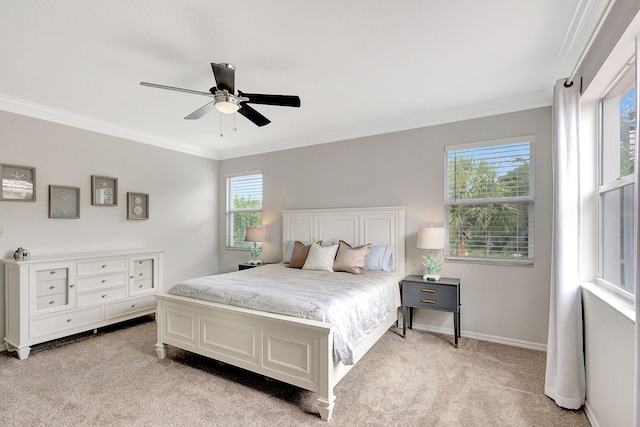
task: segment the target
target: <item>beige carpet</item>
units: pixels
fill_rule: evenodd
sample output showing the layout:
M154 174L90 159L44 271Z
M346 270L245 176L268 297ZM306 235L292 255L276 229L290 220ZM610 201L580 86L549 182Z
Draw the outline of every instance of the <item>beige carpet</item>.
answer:
M110 425L129 426L384 426L589 426L584 412L562 410L543 394L545 353L463 338L459 350L453 349L450 336L412 330L404 341L393 328L335 388L337 398L333 418L328 423L318 419L315 394L226 365L170 347L167 359L159 360L155 353L155 321L145 320L100 330L96 335L86 334L34 347L29 358L20 362L14 353L0 352L0 425L50 426Z

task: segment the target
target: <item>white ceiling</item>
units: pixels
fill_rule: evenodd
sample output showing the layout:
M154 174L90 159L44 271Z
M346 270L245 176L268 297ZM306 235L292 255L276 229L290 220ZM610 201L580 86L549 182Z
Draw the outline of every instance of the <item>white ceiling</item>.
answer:
M608 1L604 0L367 0L272 0L236 1L206 0L106 0L98 2L82 0L49 1L25 0L17 2L3 1L0 5L0 109L207 157L219 159L364 136L549 105L555 80L570 74ZM253 105L273 122L261 129L236 113L237 131L233 131L234 115L221 117L215 110L197 121L182 118L211 100L206 97L139 86L144 81L204 91L215 85L210 62L235 64L236 88L246 92L297 95L301 97L301 108Z

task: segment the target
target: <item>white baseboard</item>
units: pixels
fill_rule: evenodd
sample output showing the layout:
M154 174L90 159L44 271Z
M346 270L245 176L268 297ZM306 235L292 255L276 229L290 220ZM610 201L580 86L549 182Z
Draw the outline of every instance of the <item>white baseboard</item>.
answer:
M0 352L6 351L7 349L5 344L0 344Z
M519 347L542 351L547 351L547 346L546 344L531 342L509 338L471 332L462 330L460 335L463 337L486 341L509 345ZM434 327L429 325L419 324L414 321L413 328L437 333L448 334L453 334L453 328Z
M585 401L584 410L588 420L592 427L600 427L599 423L598 423L596 418L595 415L591 409L589 404L588 401Z

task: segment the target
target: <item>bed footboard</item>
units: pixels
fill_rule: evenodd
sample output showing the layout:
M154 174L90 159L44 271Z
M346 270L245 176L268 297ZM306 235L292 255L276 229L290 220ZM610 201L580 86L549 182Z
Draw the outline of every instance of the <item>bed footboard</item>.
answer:
M177 296L157 295L157 310L158 334L156 348L159 359L166 357L166 344L208 357L315 392L319 395L318 401L320 416L324 421L331 418L335 400L333 389L342 375L337 376L333 356L333 325L321 322L263 312Z

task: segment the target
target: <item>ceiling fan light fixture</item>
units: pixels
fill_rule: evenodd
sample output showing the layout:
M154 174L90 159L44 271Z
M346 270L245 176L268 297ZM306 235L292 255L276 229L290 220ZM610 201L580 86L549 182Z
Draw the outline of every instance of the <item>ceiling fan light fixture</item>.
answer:
M224 94L215 94L215 106L217 110L224 114L232 114L236 112L240 109L239 100L235 96Z

